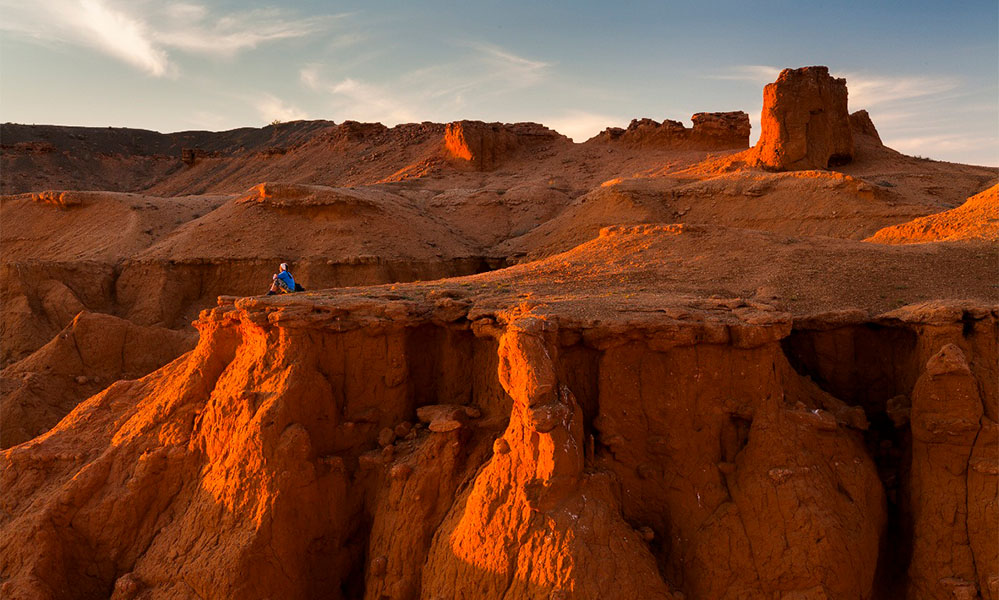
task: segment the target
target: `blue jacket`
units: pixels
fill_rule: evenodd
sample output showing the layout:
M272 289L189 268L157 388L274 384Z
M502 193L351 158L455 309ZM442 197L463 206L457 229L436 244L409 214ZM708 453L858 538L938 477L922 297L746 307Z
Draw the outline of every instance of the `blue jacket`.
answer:
M289 271L283 271L277 274L278 279L286 285L288 290L291 291L295 291L295 282Z

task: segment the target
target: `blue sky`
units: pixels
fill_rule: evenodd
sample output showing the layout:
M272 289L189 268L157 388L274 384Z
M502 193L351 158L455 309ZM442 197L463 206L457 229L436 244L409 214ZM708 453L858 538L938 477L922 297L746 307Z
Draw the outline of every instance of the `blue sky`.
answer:
M781 68L823 64L848 80L851 111L867 108L887 144L906 153L977 164L999 165L999 5L995 2L721 2L588 2L507 0L503 2L316 2L93 0L0 0L0 119L13 122L136 127L166 131L232 128L300 118L400 122L470 119L543 122L580 142L607 126L621 126L638 117L683 120L700 111L744 110L750 113L756 138L763 87Z

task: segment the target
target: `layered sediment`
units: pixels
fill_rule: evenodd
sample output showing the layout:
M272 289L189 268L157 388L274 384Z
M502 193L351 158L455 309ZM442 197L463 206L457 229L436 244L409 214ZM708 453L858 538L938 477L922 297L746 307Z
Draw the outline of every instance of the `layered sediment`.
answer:
M3 189L29 192L2 198L0 472L0 596L14 598L139 600L205 598L534 599L651 598L999 599L996 509L999 496L999 297L995 283L995 169L908 158L885 146L865 110L847 116L845 84L816 67L784 72L768 89L762 143L749 150L746 113L698 113L693 128L643 119L579 145L538 124L298 122L215 134L4 126ZM280 262L288 262L305 293L261 297ZM78 191L111 182L127 193Z
M812 240L789 246L777 235L676 225L607 230L594 242L539 263L443 282L349 289L270 299L226 299L199 318L200 341L193 353L140 380L118 383L83 403L51 431L4 454L4 594L43 597L243 596L412 598L439 595L461 598L714 597L819 594L832 598L893 597L921 580L897 575L928 564L962 579L944 586L986 589L997 570L982 536L958 543L961 553L920 539L921 532L956 532L929 503L952 503L953 486L938 487L933 469L967 473L968 488L987 495L994 476L967 440L994 426L996 382L997 299L987 285L965 289L967 300L889 308L880 297L907 274L883 275L877 263L900 251L926 272L939 272L951 251ZM846 266L820 285L829 290L855 279L873 282L867 295L844 302L821 299L807 275L786 262L822 254ZM746 276L727 291L695 260L673 261L731 245L741 238L745 263L717 267ZM741 291L777 272L796 273L776 295L807 298L781 309ZM941 386L957 386L969 417L959 422L931 417ZM866 361L838 339L862 348L864 335L905 360ZM906 419L949 440L921 458L923 433L908 437ZM591 294L601 281L615 281L621 297ZM969 259L957 249L952 259L985 272L989 261ZM894 364L910 366L883 386L862 385L881 380ZM969 533L987 513L975 509L965 517ZM916 298L941 282L927 282L903 295ZM894 451L914 456L911 471L903 470ZM891 527L911 527L909 537L887 538ZM932 452L945 452L954 465L935 460Z

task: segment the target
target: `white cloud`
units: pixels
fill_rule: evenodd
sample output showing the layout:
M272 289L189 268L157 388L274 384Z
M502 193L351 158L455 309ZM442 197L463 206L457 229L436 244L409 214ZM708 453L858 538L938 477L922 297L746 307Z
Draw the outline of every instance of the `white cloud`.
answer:
M398 101L393 93L378 86L358 81L349 78L328 86L328 90L345 102L346 107L343 113L353 120L368 121L381 121L392 124L415 121L416 117L409 106L403 102Z
M908 100L941 94L956 89L959 83L957 79L949 77L909 76L872 76L846 73L839 75L846 78L849 92L850 102L855 109L876 107Z
M228 56L270 41L308 36L321 30L332 17L317 17L285 21L280 10L265 9L223 16L210 24L206 13L190 10L182 13L173 27L155 32L155 39L163 45L190 52Z
M316 91L321 89L323 84L321 83L320 73L322 66L316 63L308 64L300 70L300 81L309 89Z
M265 93L256 98L253 103L254 107L262 118L267 122L271 122L277 120L282 122L307 119L309 118L308 114L297 107L287 104L282 100L270 94Z
M778 67L763 65L738 65L725 70L722 72L702 76L707 79L742 81L762 85L775 81L782 69Z
M79 19L74 21L81 35L85 36L100 49L155 76L165 75L170 67L166 52L154 45L147 26L140 20L133 18L122 12L114 10L99 0L81 0Z
M366 121L378 121L388 125L427 119L448 120L455 117L459 109L469 104L478 105L485 98L514 92L543 82L552 64L522 57L494 45L465 43L458 46L471 50L451 61L411 70L391 81L383 82L366 81L352 76L330 77L325 71L344 70L342 63L326 67L319 63L310 63L301 68L299 75L303 86L312 91L329 94L332 107L339 118Z
M31 3L20 0L0 0L0 11L5 15L0 30L40 43L51 45L64 44L94 48L155 77L173 75L178 71L169 54L173 51L228 57L268 42L305 36L323 30L329 23L347 15L333 15L296 19L287 17L285 13L277 9L262 9L219 15L200 4L178 3L163 6L148 0L35 0Z

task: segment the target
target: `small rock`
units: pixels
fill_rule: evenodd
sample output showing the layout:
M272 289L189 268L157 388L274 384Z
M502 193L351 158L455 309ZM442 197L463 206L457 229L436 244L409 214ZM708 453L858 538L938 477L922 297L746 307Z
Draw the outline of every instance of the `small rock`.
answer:
M506 439L501 437L496 439L493 444L493 450L494 454L506 454L510 452L510 446Z
M777 483L781 483L787 479L793 474L792 470L784 468L772 468L767 472L771 479Z
M396 436L400 438L404 438L411 432L412 428L412 424L407 421L405 421L395 425L394 432Z
M136 596L140 590L141 586L141 581L132 573L127 573L116 580L112 596L113 600L130 600Z
M462 423L456 420L450 419L443 419L429 423L428 429L433 432L443 433L455 430L461 427Z
M393 466L390 470L390 478L397 480L405 480L410 476L412 472L412 468L408 465L401 463Z
M382 456L386 461L390 460L394 457L395 453L395 445L386 445L382 450Z
M385 447L391 445L395 441L396 437L396 433L391 429L386 427L381 430L378 436L378 442L380 446Z
M642 537L646 542L650 542L654 540L655 536L655 532L650 526L644 526L638 530Z
M428 405L417 408L417 416L421 422L428 423L428 428L434 432L447 432L460 428L468 417L465 406L459 405Z
M76 383L79 384L85 384L88 382L88 378L86 376L80 375L75 378Z

